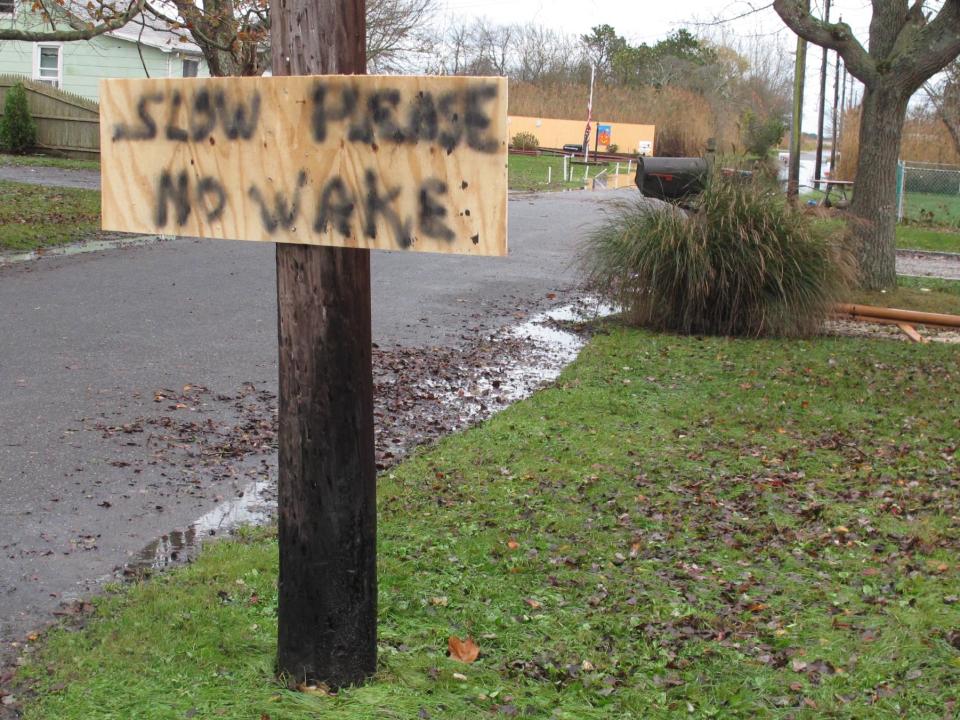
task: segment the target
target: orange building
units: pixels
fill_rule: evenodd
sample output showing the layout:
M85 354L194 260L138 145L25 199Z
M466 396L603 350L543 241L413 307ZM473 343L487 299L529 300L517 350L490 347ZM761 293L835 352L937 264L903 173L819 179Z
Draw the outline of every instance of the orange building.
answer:
M601 121L591 123L590 149L605 152L614 145L618 152L631 154L652 155L655 141L655 125L647 125ZM517 116L509 116L508 121L508 136L512 139L518 132L528 132L537 137L540 146L546 148L561 148L565 145L582 143L586 124L585 120L571 120Z

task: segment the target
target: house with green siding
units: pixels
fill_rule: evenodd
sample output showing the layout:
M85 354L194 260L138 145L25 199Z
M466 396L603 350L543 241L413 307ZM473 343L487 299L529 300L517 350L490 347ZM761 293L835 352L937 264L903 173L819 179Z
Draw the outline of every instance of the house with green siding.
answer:
M121 28L86 41L56 42L32 42L0 40L0 74L22 75L98 102L99 80L106 78L152 78L208 76L208 70L198 47L188 40L189 36L181 31L156 28L137 19ZM50 24L30 10L26 0L0 0L0 27L41 31L50 29ZM69 30L65 23L61 27Z

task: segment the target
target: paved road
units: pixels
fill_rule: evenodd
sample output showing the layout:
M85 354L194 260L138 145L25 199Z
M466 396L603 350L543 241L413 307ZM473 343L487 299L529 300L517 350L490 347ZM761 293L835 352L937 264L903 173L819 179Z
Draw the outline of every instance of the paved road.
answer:
M155 403L155 391L201 385L232 399L250 382L258 389L276 390L275 267L273 245L181 239L149 245L0 267L0 504L0 641L7 641L46 619L59 603L95 589L97 582L153 539L175 527L184 527L245 483L244 478L198 478L197 484L171 483L168 465L143 463L143 446L126 447L122 437L105 437L96 425L120 427L136 418L171 415L171 400ZM511 256L505 259L376 252L373 259L374 339L381 346L396 344L424 346L460 343L463 336L513 323L518 309L563 300L576 292L571 262L577 240L619 193L572 193L514 197L509 201ZM230 413L231 402L210 402L207 411Z
M95 170L64 170L59 168L0 165L0 180L5 180L35 184L55 186L74 187L89 189L100 189L100 172Z

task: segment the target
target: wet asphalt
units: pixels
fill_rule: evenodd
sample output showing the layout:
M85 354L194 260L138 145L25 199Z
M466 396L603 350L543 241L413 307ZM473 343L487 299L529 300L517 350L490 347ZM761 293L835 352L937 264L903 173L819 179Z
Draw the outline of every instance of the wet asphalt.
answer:
M127 444L121 427L137 419L192 412L190 407L173 410L173 400L156 398L188 386L208 388L204 411L204 417L229 417L234 410L230 400L251 388L276 392L277 358L274 248L271 244L175 239L151 244L0 266L0 666L11 657L11 642L49 621L60 605L94 593L145 546L169 531L187 526L218 503L239 493L252 476L270 472L269 462L216 477L198 472L197 484L173 482L170 462L146 432ZM574 258L578 242L616 200L634 196L629 190L594 194L580 192L510 197L510 257L486 258L381 252L372 255L374 341L381 346L450 346L516 322L532 310L569 301L578 294ZM38 183L51 181L42 173L30 174Z

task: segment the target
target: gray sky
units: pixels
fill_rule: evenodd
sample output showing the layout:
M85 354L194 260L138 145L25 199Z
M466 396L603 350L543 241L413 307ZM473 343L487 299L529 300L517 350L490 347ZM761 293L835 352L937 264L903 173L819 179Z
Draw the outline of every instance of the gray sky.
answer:
M441 0L442 6L448 14L486 17L497 22L508 23L533 22L575 34L586 32L591 26L606 23L615 27L620 34L635 42L655 41L675 29L697 22L710 22L746 14L753 8L768 5L768 0L749 2L745 0L643 0L631 2L611 0ZM765 9L742 18L727 25L737 34L788 34L773 9ZM831 14L835 18L839 11L858 33L865 32L869 19L870 0L834 0ZM818 11L822 6L822 0L814 0L813 5Z

